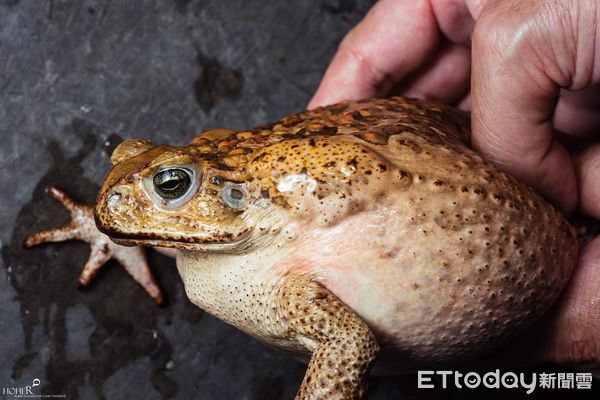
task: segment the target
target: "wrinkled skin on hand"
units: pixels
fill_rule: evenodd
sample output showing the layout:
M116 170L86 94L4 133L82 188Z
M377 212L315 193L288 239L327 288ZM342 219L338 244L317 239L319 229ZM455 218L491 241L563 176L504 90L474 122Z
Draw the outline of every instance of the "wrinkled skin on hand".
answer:
M309 107L333 103L343 99L358 99L399 94L450 103L472 112L472 145L498 166L531 186L567 213L577 211L600 219L600 145L597 141L600 124L600 28L600 4L593 0L560 0L556 1L528 0L421 0L417 1L383 0L375 5L364 19L344 39ZM507 361L512 364L544 360L568 363L600 363L600 240L596 239L584 249L569 287L553 313L516 344Z

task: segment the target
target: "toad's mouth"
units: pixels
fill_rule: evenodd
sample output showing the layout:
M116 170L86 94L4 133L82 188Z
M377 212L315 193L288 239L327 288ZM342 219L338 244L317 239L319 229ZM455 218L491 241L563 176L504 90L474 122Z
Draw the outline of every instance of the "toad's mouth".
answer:
M142 231L130 232L123 231L113 227L108 227L104 226L96 220L97 227L100 231L109 236L112 241L120 245L129 246L135 246L140 245L154 247L164 247L189 250L222 250L240 247L251 236L253 229L247 228L237 232L213 232L193 235L181 234L166 231L162 232L146 232Z
M195 243L176 241L137 239L120 239L111 236L110 239L117 244L124 246L138 246L155 247L172 248L180 250L201 251L219 251L223 252L236 250L240 248L242 244L246 242L246 240L242 239L232 242L207 242Z

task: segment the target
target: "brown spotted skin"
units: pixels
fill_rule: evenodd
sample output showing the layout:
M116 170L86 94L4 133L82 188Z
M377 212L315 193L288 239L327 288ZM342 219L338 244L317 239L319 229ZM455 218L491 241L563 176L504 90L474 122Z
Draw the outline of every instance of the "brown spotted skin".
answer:
M306 360L313 355L298 398L361 398L364 377L378 348L382 348L373 370L389 373L465 361L496 348L525 329L549 307L566 284L577 259L577 245L573 229L558 212L528 188L495 168L469 149L468 117L452 108L399 97L359 102L346 102L297 114L265 127L244 131L218 129L199 134L187 147L155 146L148 141L127 141L114 150L113 165L95 204L97 226L120 244L177 248L177 266L190 300L203 309L271 345ZM195 171L197 190L182 204L170 209L153 196L152 177L162 168L175 166ZM242 205L234 209L223 200L224 187L236 184L246 195Z
M367 374L374 361L379 349L375 336L367 325L353 312L330 292L311 278L300 275L289 275L280 290L278 307L285 323L289 325L294 334L314 343L309 348L313 353L307 371L296 399L301 400L326 399L363 399Z

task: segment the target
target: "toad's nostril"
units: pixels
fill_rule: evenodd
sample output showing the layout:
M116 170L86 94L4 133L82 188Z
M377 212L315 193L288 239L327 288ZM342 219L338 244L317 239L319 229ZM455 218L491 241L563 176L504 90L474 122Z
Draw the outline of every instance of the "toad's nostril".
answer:
M107 200L107 204L109 207L112 206L116 206L120 201L122 197L122 196L121 192L117 191L115 191L108 196Z

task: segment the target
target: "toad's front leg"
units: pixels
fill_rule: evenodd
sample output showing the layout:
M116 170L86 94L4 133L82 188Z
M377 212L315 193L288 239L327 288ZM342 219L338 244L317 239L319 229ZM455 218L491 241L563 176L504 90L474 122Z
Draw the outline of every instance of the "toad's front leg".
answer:
M157 304L161 304L163 300L163 295L150 270L142 247L125 247L112 242L109 237L98 230L94 220L93 206L77 202L63 191L55 187L50 187L48 191L50 196L58 201L69 210L71 217L71 223L66 226L32 234L26 238L24 245L30 247L49 242L59 242L71 240L80 240L89 243L91 248L90 256L81 273L79 280L80 286L86 286L106 262L110 259L116 259L124 268L146 291Z
M379 347L375 337L370 328L351 310L326 288L309 277L301 275L288 275L280 292L278 306L282 319L289 325L299 341L313 352L307 371L295 400L335 399L339 400L362 399L364 395L366 378L378 352Z

